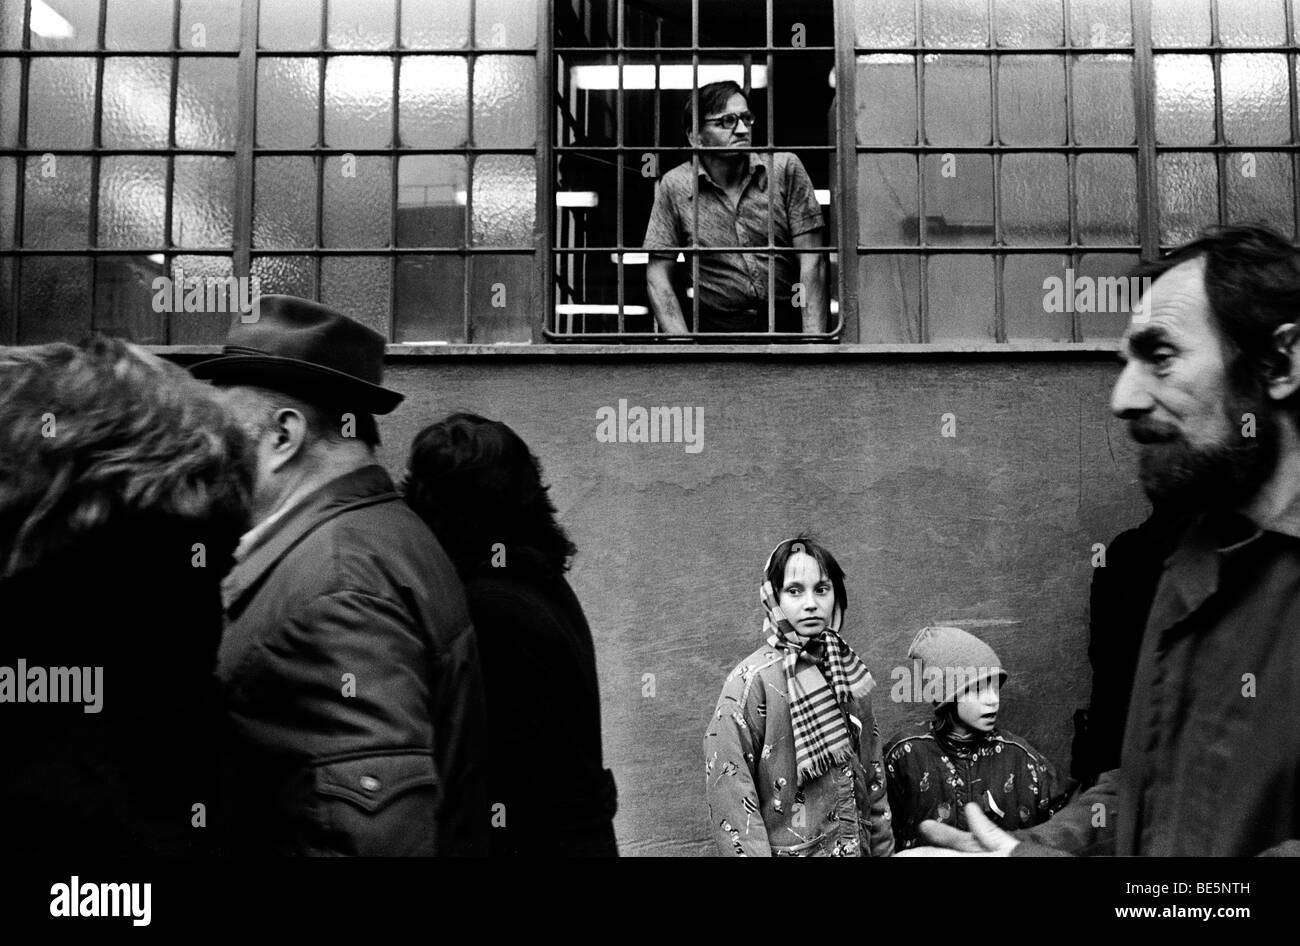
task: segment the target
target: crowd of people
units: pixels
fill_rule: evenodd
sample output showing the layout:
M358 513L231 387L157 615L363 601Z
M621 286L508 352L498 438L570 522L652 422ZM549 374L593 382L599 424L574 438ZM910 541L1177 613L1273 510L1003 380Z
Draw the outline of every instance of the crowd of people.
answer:
M303 298L263 296L255 320L234 322L222 354L185 370L120 339L0 349L0 712L6 767L0 786L0 828L10 853L342 855L615 855L616 784L603 763L595 645L582 607L565 578L576 549L558 522L537 457L507 424L462 412L430 425L415 438L400 486L376 460L378 423L403 397L383 384L384 338L342 313ZM927 682L932 718L883 742L872 709L873 677L842 635L849 607L844 572L832 553L808 535L781 541L761 569L762 644L730 673L705 730L703 804L721 855L1300 855L1300 366L1300 250L1263 227L1216 228L1143 269L1154 281L1124 337L1111 407L1138 443L1140 480L1158 513L1120 543L1093 591L1094 704L1076 793L1033 745L996 725L1010 675L990 645L957 627L924 627L906 652ZM50 673L94 667L112 690L105 707L46 697Z

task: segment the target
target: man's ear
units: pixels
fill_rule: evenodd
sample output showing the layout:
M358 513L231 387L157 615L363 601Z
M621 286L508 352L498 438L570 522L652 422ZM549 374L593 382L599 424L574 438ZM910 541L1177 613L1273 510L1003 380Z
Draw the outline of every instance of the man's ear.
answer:
M1295 323L1284 323L1273 332L1273 343L1278 363L1276 369L1268 379L1268 394L1275 401L1283 401L1300 389L1300 353L1297 349L1297 342L1300 342L1300 326Z
M272 469L277 470L288 462L301 455L305 450L308 438L307 419L299 410L285 407L276 410L272 432L273 436L272 447Z

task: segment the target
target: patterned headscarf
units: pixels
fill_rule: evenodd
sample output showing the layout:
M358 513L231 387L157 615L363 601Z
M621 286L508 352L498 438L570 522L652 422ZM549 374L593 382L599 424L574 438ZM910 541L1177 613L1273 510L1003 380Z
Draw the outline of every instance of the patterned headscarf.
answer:
M855 750L844 718L849 702L866 696L874 686L874 681L859 657L838 633L843 615L842 603L837 600L830 623L816 639L800 636L782 610L775 590L765 577L760 590L760 598L765 609L764 632L768 644L782 652L796 750L797 784L801 785L825 773L832 764L846 761ZM807 645L819 639L822 643L822 654L816 664L796 672L797 659ZM764 573L772 561L770 555Z

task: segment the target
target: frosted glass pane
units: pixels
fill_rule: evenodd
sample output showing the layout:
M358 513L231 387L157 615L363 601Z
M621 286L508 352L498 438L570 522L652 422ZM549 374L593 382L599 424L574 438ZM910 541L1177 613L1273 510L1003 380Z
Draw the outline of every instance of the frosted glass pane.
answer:
M387 57L328 58L326 68L325 101L325 145L332 148L386 148L392 145L392 60Z
M1065 94L1065 70L1063 57L1053 56L1006 56L1001 59L998 73L999 91L999 136L1004 144L1059 145L1066 143Z
M913 145L917 143L916 84L914 59L910 56L885 54L857 57L857 142L866 145L897 144Z
M1030 46L1059 46L1063 44L1063 5L1061 0L995 0L996 41L999 46L1023 47Z
M1285 0L1222 0L1218 5L1220 43L1227 45L1236 46L1259 45L1278 45L1286 43Z
M1006 255L1003 264L1003 298L1005 331L1008 340L1047 340L1061 342L1071 342L1073 334L1073 314L1067 311L1062 299L1051 299L1043 284L1050 278L1060 279L1064 288L1069 256L1040 254Z
M924 45L941 46L987 47L989 35L988 8L984 2L973 3L968 0L922 0L922 32Z
M170 61L163 58L114 57L105 60L103 76L103 111L101 129L103 146L109 148L164 148L168 146L170 107Z
M532 246L535 217L536 185L536 165L532 156L479 156L474 162L472 184L473 244L483 246Z
M24 5L19 3L0 4L0 49L20 49L22 45L23 22L25 13ZM6 336L0 333L0 340Z
M501 255L482 255L469 258L470 278L469 305L470 321L468 342L475 344L490 344L502 342L531 342L531 313L536 311L533 305L533 286L534 258L530 255L507 256ZM500 308L493 301L505 302Z
M1154 46L1171 45L1206 45L1211 39L1209 0L1152 0L1152 41Z
M345 164L342 157L327 157L324 164L323 193L323 245L337 247L380 247L390 245L391 211L392 204L390 158L383 156L356 156Z
M180 34L179 41L181 48L196 50L203 49L214 51L235 50L239 48L241 31L241 14L242 0L181 0Z
M1138 255L1120 254L1088 254L1081 258L1076 267L1076 279L1085 277L1095 281L1099 285L1119 285L1113 280L1124 279L1124 285L1129 287L1129 309L1135 306L1133 288L1138 288L1137 298L1141 296L1140 283L1135 286L1129 279L1129 274L1139 263ZM1131 318L1131 312L1119 311L1080 313L1079 326L1081 337L1085 340L1110 338L1115 339L1122 335ZM1111 280L1103 284L1101 280Z
M1002 228L1003 240L1012 244L1035 243L1067 243L1069 238L1069 223L1067 162L1064 155L1011 153L1002 156L1000 177Z
M403 46L409 48L454 49L464 48L468 45L469 22L469 0L403 0L401 7L401 41Z
M0 249L8 249L14 247L16 235L16 207L17 163L15 158L7 157L0 157ZM0 335L0 340L5 336Z
M951 156L951 161L940 155L925 155L925 242L932 245L988 245L993 241L993 204L992 161L989 155L961 154Z
M18 140L21 82L21 67L18 59L0 56L0 148L13 148L17 146ZM29 118L29 124L34 123Z
M1218 222L1217 173L1214 155L1197 153L1169 153L1158 155L1158 182L1161 230L1161 243L1178 244L1189 241L1204 227Z
M170 344L223 344L230 325L238 315L228 312L191 313L183 312L168 313ZM183 278L224 279L234 275L231 257L213 256L181 255L173 258L171 262L172 278L178 281ZM252 292L257 293L257 284L253 283Z
M1212 65L1209 56L1193 55L1161 55L1155 57L1156 87L1156 135L1159 144L1209 144L1214 142L1214 91Z
M179 60L175 132L177 148L235 149L237 136L237 118L236 62L232 59L204 58L184 58Z
M860 46L915 46L916 36L915 0L856 0L856 44Z
M93 143L93 116L95 89L95 62L88 58L71 58L57 59L35 58L30 63L28 109L28 146L34 148L89 148Z
M401 60L399 129L402 146L418 148L453 148L465 145L468 132L468 62L466 58L450 56L407 56Z
M992 258L984 256L960 255L935 255L929 260L927 281L930 341L964 340L993 341L995 336L994 266Z
M35 344L79 338L90 330L91 282L91 262L88 258L31 256L22 261L19 309L21 313L19 342L23 344Z
M922 76L925 105L925 130L928 143L935 145L987 145L991 143L991 104L989 62L985 57L940 55L926 58Z
M81 248L87 245L89 237L89 208L91 192L90 158L61 155L46 158L31 156L26 159L23 219L23 244L28 247L47 248Z
M465 338L464 315L464 299L465 259L454 255L400 257L396 270L396 309L394 319L397 342L445 341L462 343Z
M258 279L257 285L261 294L288 294L312 299L316 298L315 262L312 257L302 256L255 256L250 265L250 274Z
M1285 144L1290 142L1290 118L1288 112L1289 93L1286 57L1280 54L1229 54L1222 57L1220 74L1223 99L1223 123L1225 139L1231 144Z
M255 173L255 208L253 226L253 243L259 247L310 247L315 245L316 229L315 207L316 199L316 184L313 158L305 156L257 158Z
M1135 125L1132 68L1132 60L1130 56L1101 54L1080 56L1076 59L1073 70L1074 98L1074 132L1077 143L1085 145L1132 145L1135 140Z
M139 344L167 344L168 321L172 314L162 309L155 311L152 281L166 273L164 265L145 255L106 255L98 258L95 268L95 291L93 328L108 335L125 338Z
M258 146L276 148L307 148L317 144L319 113L319 61L313 58L282 58L268 57L259 59L258 70L256 135Z
M387 49L393 47L396 25L396 8L394 0L329 0L328 31L328 46L334 49Z
M173 200L173 240L175 245L185 247L224 247L232 244L235 183L235 164L232 159L206 156L177 156L175 167L175 184Z
M419 155L399 157L398 219L397 236L399 246L457 247L464 245L467 183L466 159L458 155Z
M475 7L475 47L480 48L528 48L537 46L537 11L536 0L477 0Z
M534 144L536 136L536 61L533 57L515 56L484 56L477 59L473 72L474 129L475 144L479 147L528 147Z
M1073 0L1070 4L1071 40L1074 45L1099 47L1132 45L1131 13L1130 0Z
M109 247L147 247L163 245L166 213L166 159L161 157L125 156L107 156L102 159L99 176L98 245Z
M859 311L860 338L863 343L920 342L920 259L915 256L891 255L860 255L858 259Z
M858 201L860 243L865 246L880 245L915 244L918 239L917 207L918 203L917 166L916 156L904 154L863 154L858 156Z
M391 262L388 257L323 257L321 261L320 286L320 301L343 312L358 321L389 337L390 278Z
M266 49L316 49L320 47L321 0L259 0L259 47Z
M96 49L98 42L100 0L44 0L46 7L57 16L47 18L48 25L40 32L31 29L29 36L30 46L34 50ZM24 4L21 0L5 0L4 7L17 6L20 10Z
M1294 235L1294 209L1291 154L1271 152L1227 155L1226 180L1228 218L1235 223L1265 222L1289 236Z
M1099 244L1137 243L1137 211L1136 170L1133 156L1124 154L1080 154L1076 163L1076 210L1080 242Z
M134 0L128 3L107 3L107 17L105 29L105 48L112 50L166 50L172 48L175 22L174 16L175 0Z

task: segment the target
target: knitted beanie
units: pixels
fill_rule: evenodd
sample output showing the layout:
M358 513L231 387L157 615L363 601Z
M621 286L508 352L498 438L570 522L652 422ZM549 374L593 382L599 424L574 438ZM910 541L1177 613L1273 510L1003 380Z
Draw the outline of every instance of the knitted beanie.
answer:
M970 633L955 627L926 627L919 632L908 650L908 657L921 662L922 680L927 671L941 673L943 682L943 704L953 701L966 689L975 683L998 675L1000 684L1008 678L998 657L991 647Z

